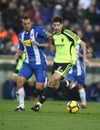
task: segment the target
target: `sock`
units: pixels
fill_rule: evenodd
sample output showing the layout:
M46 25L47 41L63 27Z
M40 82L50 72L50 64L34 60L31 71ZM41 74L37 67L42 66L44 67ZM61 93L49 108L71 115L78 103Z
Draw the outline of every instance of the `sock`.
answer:
M40 98L38 103L36 104L43 104L45 101L47 97L51 96L51 95L54 90L53 88L47 87L44 91L41 97Z
M33 92L33 96L34 98L38 97L38 93L36 88Z
M45 89L41 90L35 89L33 93L33 96L36 97L40 97L42 94L44 90Z
M77 82L74 82L70 88L71 89L72 89L77 86Z
M79 90L78 89L80 97L82 104L86 104L86 93L84 88L83 88Z
M16 93L16 97L20 107L24 108L24 98L25 94L23 86L22 88L18 89Z

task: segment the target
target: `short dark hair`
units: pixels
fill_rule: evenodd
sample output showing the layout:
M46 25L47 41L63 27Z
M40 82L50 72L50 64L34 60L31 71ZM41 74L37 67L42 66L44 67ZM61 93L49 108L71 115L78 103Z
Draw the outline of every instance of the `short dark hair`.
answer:
M28 16L23 16L21 19L21 23L22 21L22 20L26 20L29 19L32 21L30 17Z
M60 22L62 25L63 21L63 18L61 16L57 16L52 19L52 23L56 22Z

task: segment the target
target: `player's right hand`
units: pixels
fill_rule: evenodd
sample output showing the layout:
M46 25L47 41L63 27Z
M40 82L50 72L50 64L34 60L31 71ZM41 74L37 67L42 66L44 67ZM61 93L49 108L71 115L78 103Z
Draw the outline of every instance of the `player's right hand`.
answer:
M15 55L15 59L17 60L18 58L22 56L23 52L22 51L18 51Z
M85 65L88 66L89 66L90 63L88 59L85 59Z

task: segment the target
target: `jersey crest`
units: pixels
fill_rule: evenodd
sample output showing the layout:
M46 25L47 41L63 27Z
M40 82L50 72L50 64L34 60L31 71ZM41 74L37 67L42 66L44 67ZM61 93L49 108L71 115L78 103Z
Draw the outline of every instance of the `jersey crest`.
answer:
M62 38L61 41L64 42L64 38Z
M23 43L24 46L30 47L31 45L31 43L30 38L29 40L25 40Z

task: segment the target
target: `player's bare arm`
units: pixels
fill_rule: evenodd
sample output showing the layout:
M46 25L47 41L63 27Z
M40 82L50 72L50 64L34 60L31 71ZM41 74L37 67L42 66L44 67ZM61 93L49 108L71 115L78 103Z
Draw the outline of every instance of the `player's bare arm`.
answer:
M87 58L91 58L92 57L92 53L87 53L89 54L86 54L86 66L89 66L89 62L90 63L88 59ZM82 53L78 53L78 56L83 58L83 54Z
M90 54L89 52L87 55L86 53L86 58L91 58L92 56L91 52ZM83 57L83 54L82 53L78 53L79 58L80 57Z
M40 47L49 47L49 43L45 43L41 44L36 41L32 41L32 44L34 44Z
M81 40L80 44L81 44L83 52L83 58L85 65L89 64L87 63L86 52L86 46L85 42Z
M54 52L55 51L55 47L53 43L53 40L51 39L49 39L49 48L51 52Z
M92 56L91 52L90 54L89 52L87 55L86 53L86 58L91 58ZM86 59L86 66L88 66L90 62L88 61L90 60ZM78 56L83 58L83 54L79 53L78 52Z

